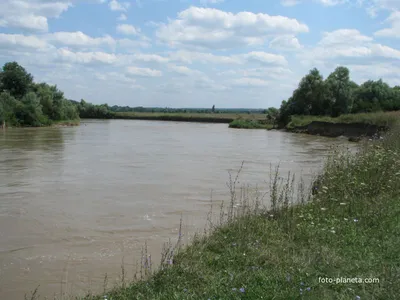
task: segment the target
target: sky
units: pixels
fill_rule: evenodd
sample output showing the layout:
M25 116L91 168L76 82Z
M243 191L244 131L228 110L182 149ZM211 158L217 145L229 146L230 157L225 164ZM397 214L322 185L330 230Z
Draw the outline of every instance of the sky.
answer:
M65 93L66 98L100 104L156 107L183 107L258 108L279 107L282 100L289 98L303 76L316 66L326 78L339 64L348 67L355 82L383 79L391 85L400 85L400 0L170 0L0 0L0 64L15 60L34 76L36 82L55 84Z

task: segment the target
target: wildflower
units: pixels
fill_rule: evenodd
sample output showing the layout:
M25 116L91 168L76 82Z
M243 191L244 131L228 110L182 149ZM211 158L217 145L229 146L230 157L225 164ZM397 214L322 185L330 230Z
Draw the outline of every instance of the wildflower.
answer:
M231 243L233 244L231 245L235 247L237 244L235 243Z
M348 221L348 218L344 218L345 221Z
M185 292L189 291L185 288L185 289L182 290Z
M311 290L311 287L307 287L306 290L309 291Z
M341 202L340 205L343 206L347 204L348 203Z
M289 275L287 275L286 279L289 283L291 280L291 276Z
M331 233L335 234L335 230L331 230Z
M240 292L243 293L245 293L245 289L242 287L241 289L240 287Z
M301 282L300 285L303 286L304 286L304 282Z
M107 300L107 295L104 295L104 300Z
M361 298L361 297L357 295L355 298L356 300L360 300Z
M359 220L355 218L354 221L354 222L358 222Z
M328 209L324 208L321 208L322 211L326 211Z

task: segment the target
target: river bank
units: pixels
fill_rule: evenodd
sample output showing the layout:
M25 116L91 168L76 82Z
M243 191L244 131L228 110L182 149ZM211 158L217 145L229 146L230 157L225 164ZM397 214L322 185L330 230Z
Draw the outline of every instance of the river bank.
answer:
M120 286L110 289L105 287L106 293L97 296L89 295L87 299L208 299L397 299L399 292L400 256L398 250L400 246L399 216L400 212L400 129L391 129L384 140L363 143L356 156L336 149L328 160L312 193L307 191L304 186L294 187L290 175L284 180L279 179L278 172L271 178L270 207L262 207L258 198L250 200L243 192L237 194L233 187L227 215L222 214L216 219L209 218L209 224L205 235L197 236L189 247L179 248L179 238L176 248L170 246L164 253L162 267L154 273L150 273L149 255L145 254L138 274L141 280L133 283L123 281ZM297 187L299 192L295 200L292 195Z

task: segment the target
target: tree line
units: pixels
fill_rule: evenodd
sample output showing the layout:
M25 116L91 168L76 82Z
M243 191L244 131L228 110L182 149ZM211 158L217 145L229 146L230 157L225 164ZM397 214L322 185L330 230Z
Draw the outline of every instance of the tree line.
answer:
M46 83L35 83L32 75L16 62L7 62L2 68L0 72L0 126L47 126L57 121L76 120L80 118L108 118L112 116L107 105L94 105L83 101L77 102L66 99L63 92L58 89L56 85L50 85Z
M391 87L380 79L376 81L369 80L359 85L350 79L350 73L348 68L341 66L338 67L324 80L318 69L314 68L305 76L301 80L298 86L294 91L288 100L283 101L279 109L271 108L267 109L267 118L283 125L289 124L291 115L308 115L337 117L343 114L365 113L383 111L393 111L400 110L400 86Z

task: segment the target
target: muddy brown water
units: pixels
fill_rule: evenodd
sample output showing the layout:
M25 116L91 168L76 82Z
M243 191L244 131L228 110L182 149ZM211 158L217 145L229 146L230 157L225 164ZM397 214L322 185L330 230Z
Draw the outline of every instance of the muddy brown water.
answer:
M347 144L346 139L336 139L274 131L229 129L226 124L211 124L121 120L85 121L78 127L0 130L0 299L20 299L39 285L39 296L50 297L63 293L81 295L88 291L102 292L104 275L108 274L109 286L119 281L122 261L128 278L131 278L143 245L147 242L149 250L157 260L163 242L176 238L181 216L184 224L183 230L186 237L198 229L202 229L206 221L206 215L210 208L210 195L212 190L213 202L229 201L229 191L226 185L229 170L236 171L245 160L240 178L241 184L257 185L261 192L268 188L270 164L280 164L281 175L290 171L302 176L308 183L321 167L323 160L333 145Z

